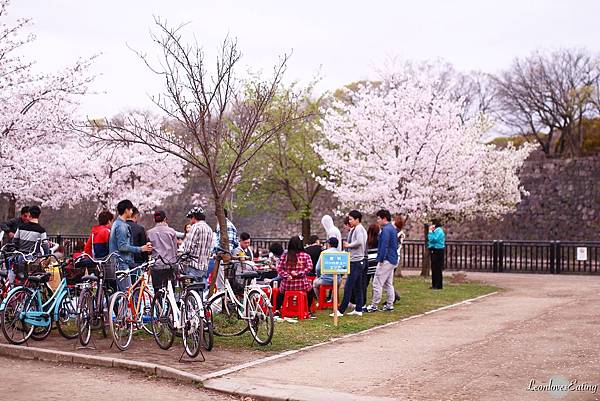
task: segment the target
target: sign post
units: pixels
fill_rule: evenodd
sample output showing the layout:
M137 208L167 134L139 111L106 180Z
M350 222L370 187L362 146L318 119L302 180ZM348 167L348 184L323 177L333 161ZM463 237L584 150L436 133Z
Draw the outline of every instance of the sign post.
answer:
M334 326L337 327L338 315L337 317L338 299L338 295L337 274L348 274L350 267L350 253L346 252L328 252L326 251L320 254L321 266L321 274L333 274L333 310Z

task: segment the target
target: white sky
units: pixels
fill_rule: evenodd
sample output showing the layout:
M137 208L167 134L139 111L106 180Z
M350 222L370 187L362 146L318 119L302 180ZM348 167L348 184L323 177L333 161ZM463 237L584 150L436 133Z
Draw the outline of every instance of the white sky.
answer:
M473 70L496 72L510 65L513 58L526 55L535 49L552 49L562 47L585 47L594 52L600 51L600 25L597 21L600 10L600 0L488 0L352 1L280 1L132 0L14 0L9 9L10 17L32 17L35 24L31 30L38 38L26 50L26 55L37 61L37 70L52 71L69 64L78 58L103 53L93 67L97 76L92 89L99 93L87 96L82 103L82 112L91 117L110 116L126 109L150 107L149 95L160 92L162 82L147 69L127 45L152 55L159 53L148 37L154 15L165 18L172 24L189 22L185 32L198 40L210 57L227 34L238 39L244 68L262 69L267 73L281 54L293 51L286 79L307 82L320 70L322 78L320 90L330 90L356 80L374 78L378 67L393 57L421 60L442 58L464 71Z

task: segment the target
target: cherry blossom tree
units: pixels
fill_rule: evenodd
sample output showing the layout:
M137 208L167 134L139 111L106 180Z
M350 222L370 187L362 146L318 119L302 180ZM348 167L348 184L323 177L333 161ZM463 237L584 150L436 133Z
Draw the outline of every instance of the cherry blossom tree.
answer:
M61 188L62 178L68 177L57 166L62 159L68 161L69 155L60 151L69 137L70 125L77 108L79 98L87 92L89 84L93 78L88 71L94 57L82 59L54 74L36 74L33 69L34 62L25 60L18 55L22 47L34 40L33 35L28 35L25 31L31 23L29 19L21 18L12 23L7 21L7 14L10 2L6 0L0 0L0 167L2 178L0 182L0 196L7 200L9 205L8 215L14 215L17 202L41 202L45 205L54 206L71 201L68 193Z
M153 63L145 54L139 54L147 66L161 78L165 84L164 92L152 99L170 124L160 124L139 114L129 114L122 125L108 124L106 130L94 131L93 135L99 143L119 144L128 143L146 146L158 154L168 154L180 159L190 168L207 178L210 190L210 196L215 206L215 212L221 233L220 243L225 249L229 246L224 209L233 189L240 181L243 171L255 155L291 120L299 118L292 108L281 114L269 113L287 65L287 55L274 67L272 77L268 79L241 80L237 74L241 54L234 40L226 39L219 50L214 70L209 70L203 49L195 42L187 43L182 35L182 26L172 28L163 21L155 19L157 32L151 35L160 52L159 62Z
M462 101L449 89L452 85L440 83L440 76L428 70L407 69L397 73L388 73L379 85L363 85L349 95L351 101L336 100L326 111L322 122L323 140L314 147L324 160L323 169L330 175L324 186L337 196L343 207L357 207L371 213L382 207L405 214L424 223L434 217L459 220L482 216L486 217L499 216L512 210L521 199L524 191L516 174L531 150L530 145L519 148L509 147L499 150L482 142L482 137L492 124L482 115L465 120Z

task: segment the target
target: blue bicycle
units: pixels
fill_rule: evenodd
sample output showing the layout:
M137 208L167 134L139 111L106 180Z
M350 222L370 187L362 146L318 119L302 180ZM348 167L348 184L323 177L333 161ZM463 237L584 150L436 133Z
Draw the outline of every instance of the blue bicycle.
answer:
M29 287L20 286L13 288L8 294L0 306L0 322L3 334L7 341L16 345L24 343L30 338L41 340L47 337L50 333L53 322L56 322L57 328L60 334L67 339L73 339L78 337L77 318L78 311L77 304L77 297L74 289L68 287L64 269L68 263L64 262L59 265L63 277L58 287L49 299L45 300L44 293L46 284L50 278L50 273L33 274L28 276ZM36 262L41 259L54 258L58 264L55 255L36 256ZM34 260L26 260L27 264L32 264Z

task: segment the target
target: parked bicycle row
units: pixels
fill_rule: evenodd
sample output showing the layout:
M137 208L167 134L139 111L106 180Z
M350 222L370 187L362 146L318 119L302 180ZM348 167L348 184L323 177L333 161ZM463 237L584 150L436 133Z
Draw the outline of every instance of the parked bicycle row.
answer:
M194 359L204 349L209 351L213 348L215 331L218 335L240 335L248 329L259 345L269 344L273 335L273 316L269 298L260 285L249 281L239 297L227 279L223 290L215 291L209 298L205 282L194 276L182 274L183 266L193 258L189 253L179 254L174 262L167 261L161 256L127 270L114 270L120 256L114 252L99 260L84 253L61 263L54 254L43 255L33 252L25 254L8 245L0 251L3 266L0 317L3 335L11 344L22 344L30 339L40 341L46 338L54 325L65 339L78 339L82 346L89 345L94 328L104 337L108 337L118 349L125 350L130 346L136 329L152 335L161 348L168 349L173 345L175 336L181 336L185 353ZM166 279L163 286L157 289L151 285L152 277L149 273L154 265L159 262L163 264ZM53 274L44 270L57 268L62 279L54 290L47 284ZM232 277L255 281L256 275L244 274ZM218 266L228 252L220 250L217 254ZM120 291L119 282L130 279L132 283ZM225 271L236 271L234 264L224 264ZM232 334L231 326L237 328Z

